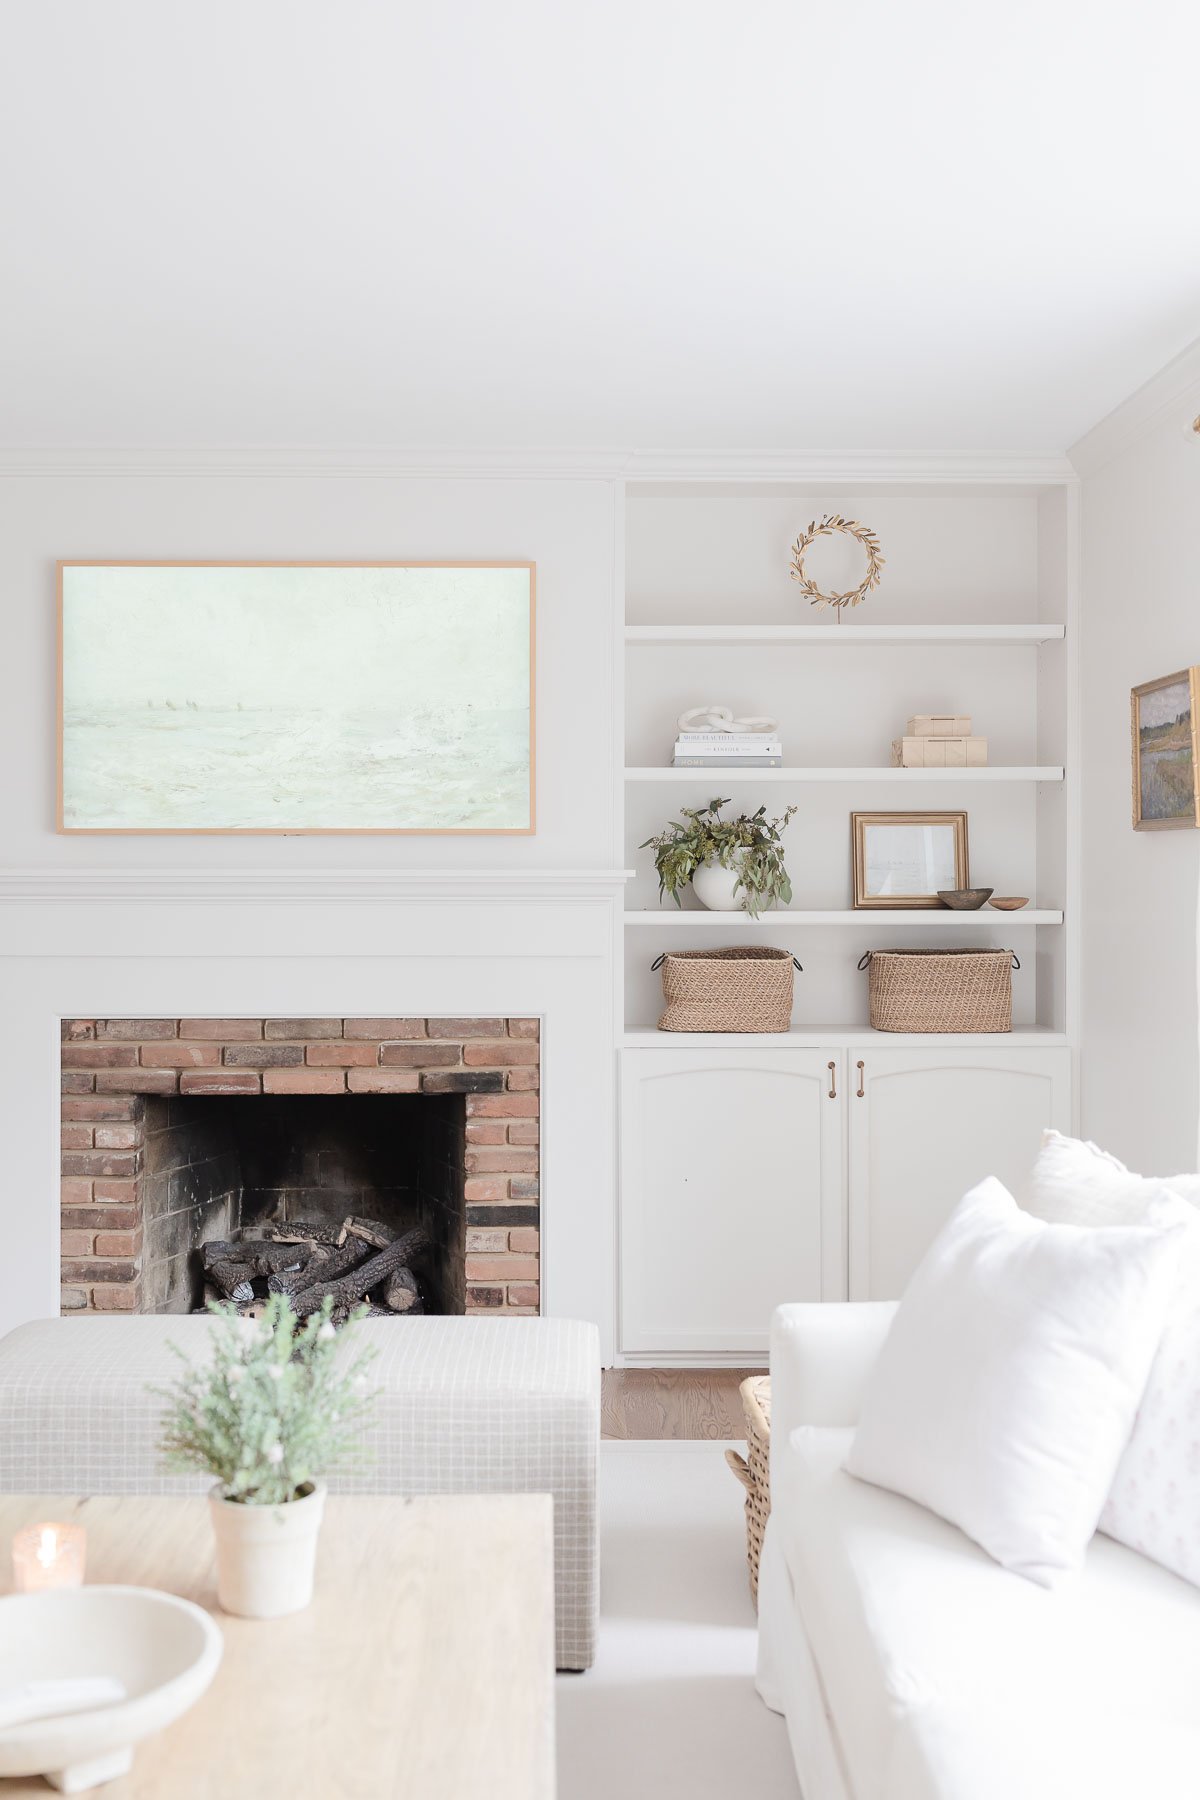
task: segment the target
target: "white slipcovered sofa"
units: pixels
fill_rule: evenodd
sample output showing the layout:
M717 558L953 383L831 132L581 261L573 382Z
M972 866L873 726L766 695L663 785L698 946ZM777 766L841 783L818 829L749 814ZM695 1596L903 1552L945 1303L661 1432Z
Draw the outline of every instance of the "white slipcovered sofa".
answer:
M552 1319L434 1317L399 1321L363 1321L358 1338L378 1351L369 1375L380 1394L364 1465L330 1477L331 1492L412 1495L548 1492L554 1500L556 1653L559 1668L586 1669L594 1658L598 1608L596 1481L599 1435L600 1357L598 1333L590 1323ZM0 1340L0 1492L54 1494L166 1494L202 1491L212 1484L205 1478L164 1474L158 1448L162 1403L149 1388L172 1380L180 1367L171 1343L193 1360L202 1357L211 1325L204 1317L148 1316L51 1319L21 1326Z
M1083 1576L1051 1591L1004 1570L955 1528L922 1507L843 1472L864 1386L896 1308L892 1302L784 1306L775 1315L772 1334L772 1507L760 1572L759 1692L770 1707L785 1714L804 1800L1129 1800L1193 1800L1200 1791L1200 1589L1100 1534L1091 1543Z

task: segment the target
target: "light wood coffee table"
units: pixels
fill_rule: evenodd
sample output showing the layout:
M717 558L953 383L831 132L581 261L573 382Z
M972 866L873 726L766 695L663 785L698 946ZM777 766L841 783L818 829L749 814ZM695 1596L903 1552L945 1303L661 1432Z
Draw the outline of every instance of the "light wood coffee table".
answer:
M307 1611L277 1621L246 1621L221 1613L216 1601L211 1527L205 1499L0 1497L0 1589L11 1591L9 1548L15 1530L36 1520L77 1521L86 1525L88 1582L153 1586L185 1597L212 1611L225 1637L225 1655L210 1692L181 1720L136 1748L132 1772L96 1792L110 1800L234 1800L280 1792L329 1800L550 1800L554 1793L553 1699L554 1633L551 1501L546 1495L421 1498L336 1497L328 1501L321 1535L315 1600ZM0 1799L49 1794L40 1779L0 1781Z

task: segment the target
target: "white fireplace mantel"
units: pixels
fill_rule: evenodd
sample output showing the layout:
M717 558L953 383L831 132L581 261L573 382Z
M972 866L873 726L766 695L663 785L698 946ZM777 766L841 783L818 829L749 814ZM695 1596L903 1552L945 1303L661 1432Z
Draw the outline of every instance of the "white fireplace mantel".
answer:
M538 1015L543 1023L543 1307L550 1314L591 1319L600 1327L606 1361L613 1357L615 1303L615 1027L619 1014L621 903L626 871L140 871L10 871L0 875L0 1119L7 1147L6 1256L0 1268L0 1330L58 1312L59 1021L66 1016Z
M482 898L586 898L618 892L635 872L627 869L520 870L336 869L265 870L211 869L0 869L0 905L57 902L218 902L229 903L317 901L335 900L344 903L395 902L434 897L441 901L476 902Z

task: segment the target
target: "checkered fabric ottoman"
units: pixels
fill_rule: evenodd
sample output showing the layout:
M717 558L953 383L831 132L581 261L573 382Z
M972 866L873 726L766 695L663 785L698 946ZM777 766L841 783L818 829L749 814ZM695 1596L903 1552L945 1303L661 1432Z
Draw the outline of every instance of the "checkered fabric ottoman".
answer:
M381 1391L367 1466L331 1479L331 1491L407 1495L546 1492L554 1499L557 1663L563 1669L585 1669L594 1658L598 1603L596 1482L599 1430L600 1360L598 1333L590 1323L534 1318L433 1318L361 1323L361 1339L379 1350L370 1375ZM157 1447L161 1403L147 1385L166 1382L179 1370L170 1342L192 1359L202 1355L210 1326L199 1316L66 1317L24 1325L0 1340L0 1492L165 1494L204 1491L207 1478L162 1474Z

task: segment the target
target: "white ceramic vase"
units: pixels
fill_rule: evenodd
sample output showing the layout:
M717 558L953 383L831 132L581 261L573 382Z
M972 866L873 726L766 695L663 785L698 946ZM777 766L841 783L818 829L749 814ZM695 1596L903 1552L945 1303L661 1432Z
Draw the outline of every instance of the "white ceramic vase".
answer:
M326 1499L326 1486L318 1481L308 1495L282 1505L270 1506L236 1503L225 1498L220 1486L210 1491L209 1502L216 1543L218 1599L225 1612L248 1618L275 1618L303 1610L312 1600L318 1535Z
M745 890L740 888L735 892L738 875L736 870L724 868L718 861L712 861L697 868L692 877L693 890L703 906L710 910L733 911L745 910Z

